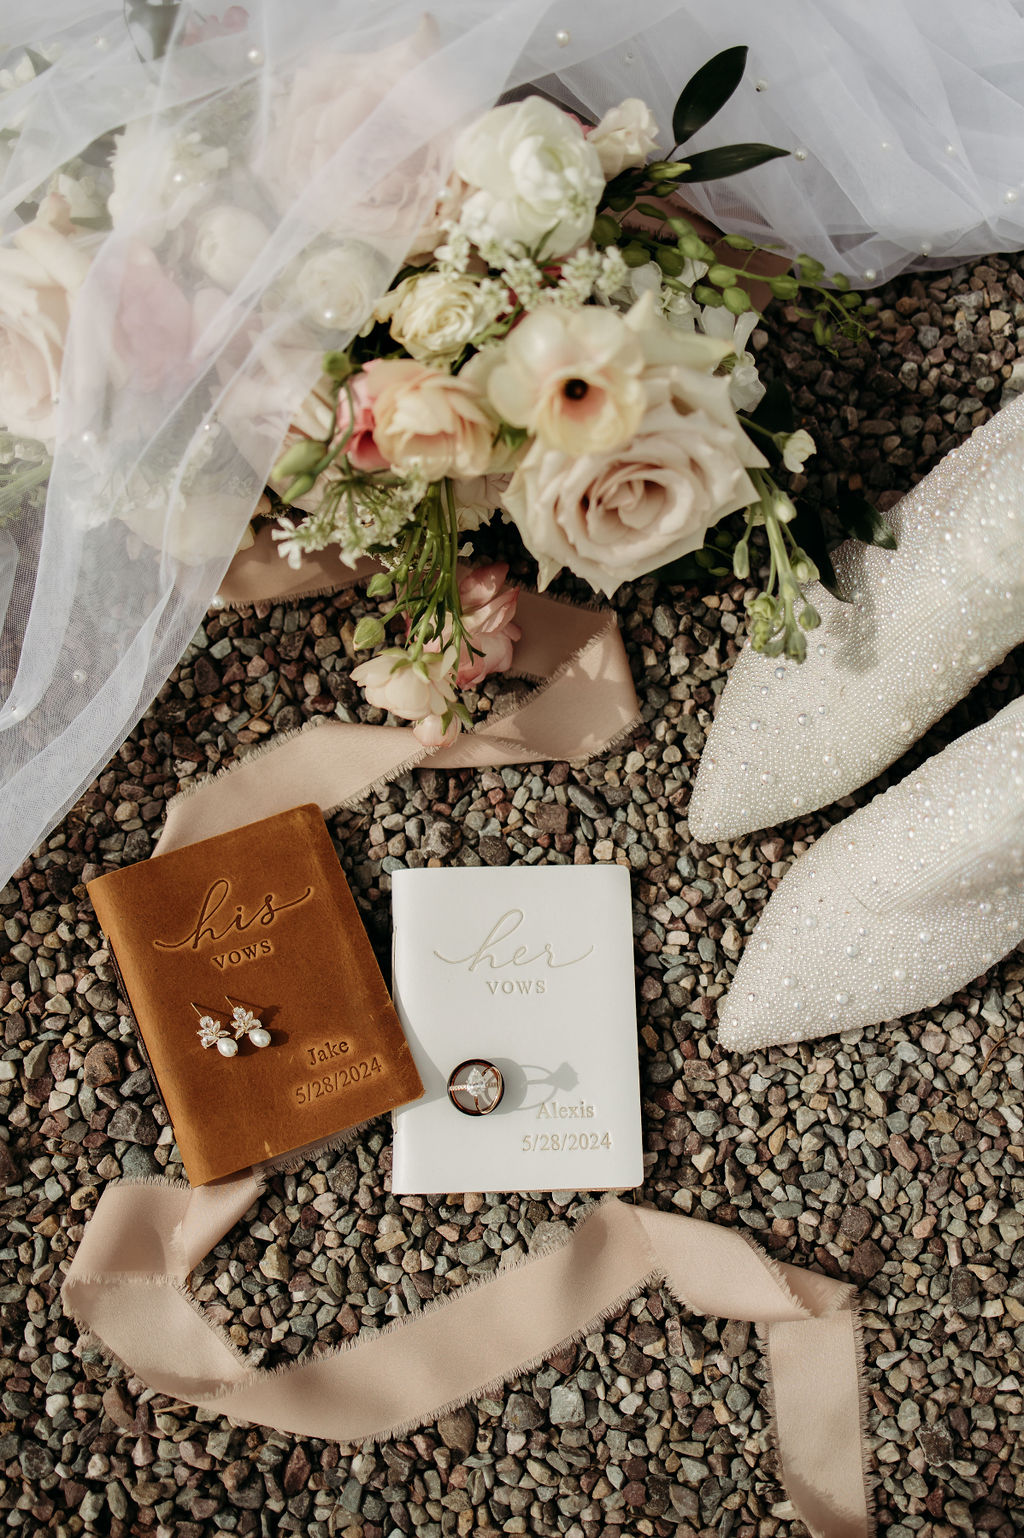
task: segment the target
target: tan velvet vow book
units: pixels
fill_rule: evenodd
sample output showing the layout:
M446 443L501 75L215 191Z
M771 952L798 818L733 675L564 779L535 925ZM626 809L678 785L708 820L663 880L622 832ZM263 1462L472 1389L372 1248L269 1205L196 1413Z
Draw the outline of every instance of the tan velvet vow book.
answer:
M201 1185L357 1125L422 1095L421 1081L318 807L307 804L88 882L89 893L111 946L192 1185ZM233 1003L252 1011L272 1037L269 1045L256 1049L243 1035L233 1058L201 1045L199 1013L230 1024Z

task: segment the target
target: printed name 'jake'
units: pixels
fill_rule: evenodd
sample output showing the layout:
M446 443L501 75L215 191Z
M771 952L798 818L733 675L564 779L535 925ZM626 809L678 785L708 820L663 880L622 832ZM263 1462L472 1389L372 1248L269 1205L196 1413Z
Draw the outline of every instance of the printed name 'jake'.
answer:
M587 1103L581 1099L578 1103L561 1103L553 1099L542 1103L538 1106L536 1119L589 1119L595 1116L595 1106Z

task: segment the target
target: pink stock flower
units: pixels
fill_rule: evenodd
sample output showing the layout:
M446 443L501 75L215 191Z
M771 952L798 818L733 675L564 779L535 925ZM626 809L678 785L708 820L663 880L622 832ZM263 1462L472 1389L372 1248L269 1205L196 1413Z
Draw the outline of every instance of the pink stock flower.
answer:
M184 370L190 352L193 326L192 308L183 292L166 273L151 249L141 241L132 241L126 253L114 329L115 348L131 374L130 384L146 392L155 390L170 378Z
M339 395L337 411L337 428L342 435L351 424L352 432L343 451L354 468L367 472L389 469L389 461L381 454L374 437L374 421L373 404L369 393L367 376L361 373L349 385L353 410L349 410L349 399L343 387Z
M463 625L470 642L461 646L455 680L457 688L471 688L493 673L508 671L512 662L514 645L521 637L521 629L514 621L519 593L519 588L506 588L504 584L508 569L507 563L497 562L463 572L459 578L459 591ZM435 653L451 642L451 625L447 624L441 639L428 643L424 650Z
M455 682L459 688L472 688L492 673L505 672L511 666L515 642L521 638L521 629L514 621L519 593L519 588L504 587L509 565L503 561L472 569L459 577L459 589L463 622L472 650L464 643L461 648Z

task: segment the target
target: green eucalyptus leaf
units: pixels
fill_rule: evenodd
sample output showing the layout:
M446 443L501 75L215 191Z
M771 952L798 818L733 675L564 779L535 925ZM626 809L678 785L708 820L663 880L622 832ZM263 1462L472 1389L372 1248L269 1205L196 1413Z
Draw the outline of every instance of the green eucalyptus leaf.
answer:
M790 151L760 143L741 143L721 147L692 155L688 169L679 179L684 182L700 182L731 177L777 158L788 156Z
M897 541L891 527L880 513L868 500L858 493L848 491L840 494L835 510L837 519L846 534L866 544L871 544L887 549L897 549Z
M722 237L722 243L733 249L745 252L750 252L757 249L755 242L744 236L736 234L727 234Z
M682 144L714 117L735 91L744 73L748 50L744 45L738 45L720 52L701 67L684 86L678 98L673 112L672 127L676 144Z

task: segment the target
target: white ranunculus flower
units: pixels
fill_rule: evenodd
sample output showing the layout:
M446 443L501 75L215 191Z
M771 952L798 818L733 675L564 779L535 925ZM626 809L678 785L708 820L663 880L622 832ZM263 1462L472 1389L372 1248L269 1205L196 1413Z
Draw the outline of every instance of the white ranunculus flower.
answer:
M423 273L407 278L380 299L373 313L378 321L389 322L391 335L414 358L424 363L451 364L470 341L494 321L508 302L507 294L499 285L467 275L448 275L441 273Z
M111 165L113 184L107 209L115 230L144 225L147 238L155 247L167 232L174 230L208 197L215 180L229 165L228 149L207 144L197 131L173 137L167 133L154 131L150 119L141 118L129 123L118 136Z
M205 211L198 220L193 245L193 259L206 276L221 289L231 292L249 270L267 241L268 231L263 221L247 210L231 204L217 204Z
M510 333L485 383L491 404L507 422L535 433L546 445L574 454L612 449L626 442L638 425L646 406L642 377L645 359L637 337L617 311L596 306L585 306L575 311L549 307L532 312Z
M725 515L750 504L757 496L747 470L767 463L739 426L728 398L728 380L678 365L649 370L645 377L649 406L636 433L625 446L604 454L568 455L535 442L524 458L506 494L504 503L527 547L539 562L542 589L564 565L610 597L620 585L700 547L708 528Z
M589 236L606 181L597 151L585 137L579 124L550 102L537 96L490 110L463 132L455 144L454 165L470 189L461 212L460 225L476 243L496 242L508 248L534 248L543 241L543 256L549 258L569 253Z
M659 147L657 141L658 125L650 110L641 99L629 98L607 112L589 135L589 142L597 151L605 178L610 180L628 168L642 166Z
M346 240L317 252L303 263L296 276L296 287L306 314L319 325L335 330L347 331L359 329L371 314L387 274L381 259L373 248L360 241Z
M816 452L816 445L810 433L804 429L799 429L788 436L783 448L783 462L786 469L793 473L798 473L803 470L805 461Z

